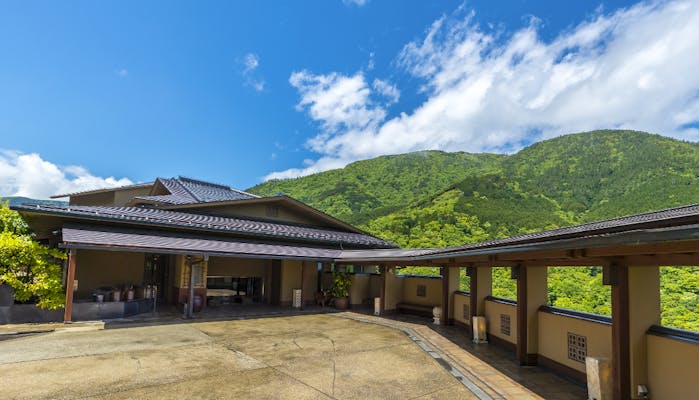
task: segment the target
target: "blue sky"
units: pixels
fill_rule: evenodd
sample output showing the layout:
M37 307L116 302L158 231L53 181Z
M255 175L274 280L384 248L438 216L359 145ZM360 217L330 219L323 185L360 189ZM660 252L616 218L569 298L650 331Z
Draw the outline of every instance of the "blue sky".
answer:
M652 2L594 1L340 1L324 0L292 2L127 2L3 2L0 11L0 194L45 197L54 193L145 181L161 176L184 175L246 188L266 179L292 177L339 167L358 159L425 149L512 152L534 141L567 133L600 128L638 129L694 141L698 139L699 79L693 71L699 63L699 7L696 1Z

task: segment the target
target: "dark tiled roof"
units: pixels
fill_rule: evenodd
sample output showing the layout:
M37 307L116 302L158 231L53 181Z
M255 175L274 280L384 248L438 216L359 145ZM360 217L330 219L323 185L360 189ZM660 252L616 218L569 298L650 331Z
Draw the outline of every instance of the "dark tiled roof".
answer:
M348 250L342 252L341 257L344 261L354 262L391 260L396 261L409 261L433 259L467 255L471 252L505 249L511 246L522 246L542 244L570 239L579 240L593 240L597 238L606 238L614 234L623 234L646 229L652 230L677 226L696 226L699 222L699 204L685 206L623 217L550 230L531 233L505 238L441 249L416 249L412 250L394 249L368 250Z
M68 247L93 246L108 246L112 248L118 247L130 249L161 251L167 251L185 254L201 253L234 256L281 257L287 258L322 259L331 260L339 254L341 250L323 249L309 247L254 243L232 240L228 238L198 237L182 234L166 234L162 232L156 232L129 230L122 230L105 227L76 228L67 227L62 229L62 238Z
M204 203L251 199L258 198L258 196L231 188L226 186L183 177L176 178L158 178L158 182L162 184L170 193L166 195L141 196L136 199L168 204L178 205Z
M340 244L384 248L396 247L387 242L369 235L303 226L229 217L215 216L158 209L134 207L78 206L18 206L13 208L19 211L33 212L93 219L129 222L150 225L169 226L177 228L196 229L201 229L233 234L292 239L333 244Z
M549 230L536 232L500 239L437 250L433 253L446 253L507 245L526 244L546 241L585 237L608 234L636 229L668 227L682 223L699 223L699 203L685 206L605 220Z
M345 250L336 258L341 259L346 259L356 260L368 258L370 259L377 258L400 258L413 257L432 254L438 249L367 249L365 250Z

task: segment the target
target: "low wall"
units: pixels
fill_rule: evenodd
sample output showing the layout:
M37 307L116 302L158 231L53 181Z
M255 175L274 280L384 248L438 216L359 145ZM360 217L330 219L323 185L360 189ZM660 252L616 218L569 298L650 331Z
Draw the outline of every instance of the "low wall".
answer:
M470 308L470 295L464 292L455 292L453 295L453 319L458 323L465 324L470 326L471 310L466 310L464 306L466 306L467 309Z
M441 304L442 288L442 281L441 277L430 277L403 275L398 275L397 278L403 281L402 288L402 302L407 303L421 305L437 306ZM424 296L418 296L418 285L424 285Z
M569 376L580 382L586 381L584 361L578 361L569 357L568 350L568 334L575 334L585 338L587 356L611 358L612 351L611 346L611 318L598 315L544 306L538 310L538 347L539 363Z
M385 311L391 312L396 310L396 304L403 301L403 295L402 297L404 280L395 275L395 268L388 268L385 278L386 279L385 286L385 297L384 301Z
M647 335L647 346L648 374L649 378L648 387L652 399L690 399L699 397L699 378L699 333L674 330L666 328L652 327ZM677 335L681 333L683 337Z
M351 282L349 300L350 304L354 307L370 304L374 300L371 300L371 274L353 274L350 276Z
M0 324L36 323L39 322L58 322L63 321L64 315L64 309L62 308L55 310L44 310L32 304L13 304L8 306L0 306Z
M517 330L516 303L503 299L489 297L485 303L485 315L487 323L487 332L489 339L495 342L503 342L509 349L514 350L514 346L517 342ZM502 331L501 322L503 316L509 316L510 325L509 334Z

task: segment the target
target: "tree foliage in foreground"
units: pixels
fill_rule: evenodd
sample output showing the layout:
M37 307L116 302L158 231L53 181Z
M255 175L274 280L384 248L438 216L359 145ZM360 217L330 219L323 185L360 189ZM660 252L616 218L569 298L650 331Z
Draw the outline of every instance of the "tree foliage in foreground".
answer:
M62 273L60 260L65 258L65 254L56 249L49 248L38 243L31 238L27 226L17 213L9 209L6 203L0 205L0 284L8 285L13 288L15 300L21 302L35 300L38 307L50 309L60 308L64 305L65 297L62 286Z

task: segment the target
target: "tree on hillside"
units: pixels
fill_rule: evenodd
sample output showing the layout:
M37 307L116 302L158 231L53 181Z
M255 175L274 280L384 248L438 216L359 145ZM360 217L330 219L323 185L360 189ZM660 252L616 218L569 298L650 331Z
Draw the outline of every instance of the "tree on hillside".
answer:
M61 308L66 300L62 287L62 274L60 260L65 259L65 254L56 249L49 248L38 243L31 238L28 227L18 213L9 209L7 203L2 203L0 207L0 283L12 287L14 291L14 296L17 301L23 302L35 300L37 306L49 309Z

